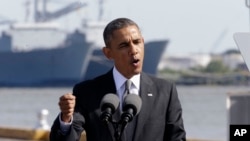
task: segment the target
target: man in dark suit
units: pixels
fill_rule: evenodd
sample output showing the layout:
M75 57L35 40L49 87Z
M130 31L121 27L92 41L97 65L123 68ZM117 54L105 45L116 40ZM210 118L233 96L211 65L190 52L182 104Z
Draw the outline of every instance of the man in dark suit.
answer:
M130 90L133 94L140 96L142 100L142 106L139 114L133 118L132 122L129 123L122 136L122 141L182 141L186 140L186 135L183 124L182 115L182 110L181 106L174 83L148 75L142 72L142 67L144 55L144 40L137 24L132 20L125 18L119 18L112 21L105 27L103 35L106 47L103 48L103 52L107 58L114 61L114 66L110 71L105 74L90 80L85 81L75 85L73 91L73 95L69 93L60 97L59 104L61 112L55 121L51 129L50 140L53 141L74 141L79 140L82 131L86 131L87 141L115 141L114 134L115 132L111 125L104 124L100 119L101 112L100 105L102 98L109 93L117 94L119 97L122 105L123 93L125 89L125 82L129 79L132 83ZM119 107L116 114L119 113L120 108ZM115 116L114 114L114 120L118 120Z

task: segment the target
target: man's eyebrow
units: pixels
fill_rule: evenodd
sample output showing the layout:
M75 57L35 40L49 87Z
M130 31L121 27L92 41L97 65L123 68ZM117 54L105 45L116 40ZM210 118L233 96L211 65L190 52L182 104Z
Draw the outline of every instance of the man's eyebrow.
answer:
M121 41L123 42L119 43L119 46L126 44L128 44L128 41Z
M143 39L139 38L137 38L132 41L141 41Z

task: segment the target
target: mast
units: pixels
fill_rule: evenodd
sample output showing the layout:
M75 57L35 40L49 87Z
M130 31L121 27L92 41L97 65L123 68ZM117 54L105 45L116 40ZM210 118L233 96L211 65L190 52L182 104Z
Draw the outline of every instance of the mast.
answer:
M57 19L63 16L83 7L87 6L87 3L83 3L79 4L79 2L75 1L70 3L64 7L59 9L59 10L52 12L47 11L47 5L48 1L47 0L35 0L34 3L34 18L35 22L45 22ZM42 7L40 7L40 1L42 2Z
M103 20L103 16L104 6L103 7L104 3L104 0L99 0L99 8L98 21L99 21Z
M246 0L245 3L246 6L249 10L249 26L250 28L250 0ZM250 30L250 29L249 29L249 30Z

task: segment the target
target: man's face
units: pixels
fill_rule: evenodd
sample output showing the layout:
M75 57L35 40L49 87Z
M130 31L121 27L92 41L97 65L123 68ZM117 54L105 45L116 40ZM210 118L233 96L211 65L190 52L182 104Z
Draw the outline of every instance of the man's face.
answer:
M104 52L106 56L114 61L115 66L119 72L125 76L126 78L130 78L134 75L139 73L143 70L142 69L144 54L144 40L139 30L136 26L129 26L115 31L114 30L112 38L108 47L104 48Z

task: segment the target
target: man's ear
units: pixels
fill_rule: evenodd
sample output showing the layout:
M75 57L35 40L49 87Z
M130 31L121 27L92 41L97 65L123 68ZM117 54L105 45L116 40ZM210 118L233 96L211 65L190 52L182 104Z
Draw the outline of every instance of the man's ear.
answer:
M108 58L110 61L112 59L111 52L109 47L103 47L102 50L103 52L107 59Z

